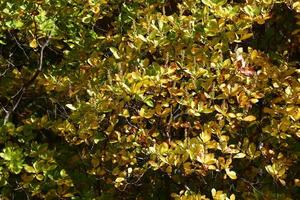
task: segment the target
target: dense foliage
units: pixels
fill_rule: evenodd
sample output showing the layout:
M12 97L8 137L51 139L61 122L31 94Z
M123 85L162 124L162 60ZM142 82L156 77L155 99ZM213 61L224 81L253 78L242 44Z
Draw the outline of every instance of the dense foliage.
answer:
M300 195L300 58L300 2L289 0L117 0L2 0L0 6L0 199L202 199L298 199Z

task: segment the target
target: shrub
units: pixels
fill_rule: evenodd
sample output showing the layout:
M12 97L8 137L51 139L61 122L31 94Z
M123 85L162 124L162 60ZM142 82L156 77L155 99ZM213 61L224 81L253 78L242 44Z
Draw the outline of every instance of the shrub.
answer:
M0 173L1 199L221 199L295 199L300 193L299 153L300 149L300 79L299 75L300 15L300 3L286 0L251 0L245 1L201 0L145 0L118 1L96 0L80 1L62 0L28 1L1 1L0 58L0 101L2 109L0 123Z

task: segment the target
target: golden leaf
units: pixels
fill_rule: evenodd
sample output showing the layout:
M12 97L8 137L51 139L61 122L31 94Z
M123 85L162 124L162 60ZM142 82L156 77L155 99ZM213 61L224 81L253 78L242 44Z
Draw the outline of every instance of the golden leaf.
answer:
M236 172L232 171L231 172L228 168L225 170L227 175L232 179L234 180L238 178L237 177Z
M121 177L117 177L119 178L116 178L115 182L118 183L119 183L125 180L125 178Z
M256 119L256 117L252 115L250 115L246 117L242 120L245 121L249 122L257 120Z
M35 39L34 39L30 42L29 46L32 48L37 48L38 46L37 40Z
M300 187L300 179L294 179L294 182L295 186Z
M208 143L206 142L210 141L211 137L211 133L209 131L205 131L201 133L200 136L201 140L205 143Z
M268 166L265 166L266 171L271 175L274 176L275 175L275 171L271 165L266 165Z

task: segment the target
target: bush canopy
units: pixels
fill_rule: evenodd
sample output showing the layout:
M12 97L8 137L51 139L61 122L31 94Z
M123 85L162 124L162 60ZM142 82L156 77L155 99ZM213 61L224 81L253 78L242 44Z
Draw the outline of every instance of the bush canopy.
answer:
M290 0L105 0L1 0L0 8L0 200L47 199L92 199L96 200L115 199L182 199L186 200L283 199L296 199L300 197L300 8L300 2Z

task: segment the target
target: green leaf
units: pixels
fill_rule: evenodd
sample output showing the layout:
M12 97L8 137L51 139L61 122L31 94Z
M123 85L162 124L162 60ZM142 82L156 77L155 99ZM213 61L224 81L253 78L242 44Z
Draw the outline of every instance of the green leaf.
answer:
M226 5L227 0L202 0L202 4L203 3L208 6L210 7L223 6L225 3Z
M24 166L25 171L27 171L29 173L35 173L35 171L34 167L27 165Z
M146 99L144 102L150 107L154 107L154 104L152 100L150 99Z
M118 53L118 51L115 47L111 47L109 48L113 55L116 59L120 59L120 57Z
M254 5L248 5L244 7L244 9L245 13L251 16L252 17L256 16L260 14L260 8Z
M16 29L18 29L22 27L23 27L24 23L20 20L16 20L15 22L14 20L14 25Z

